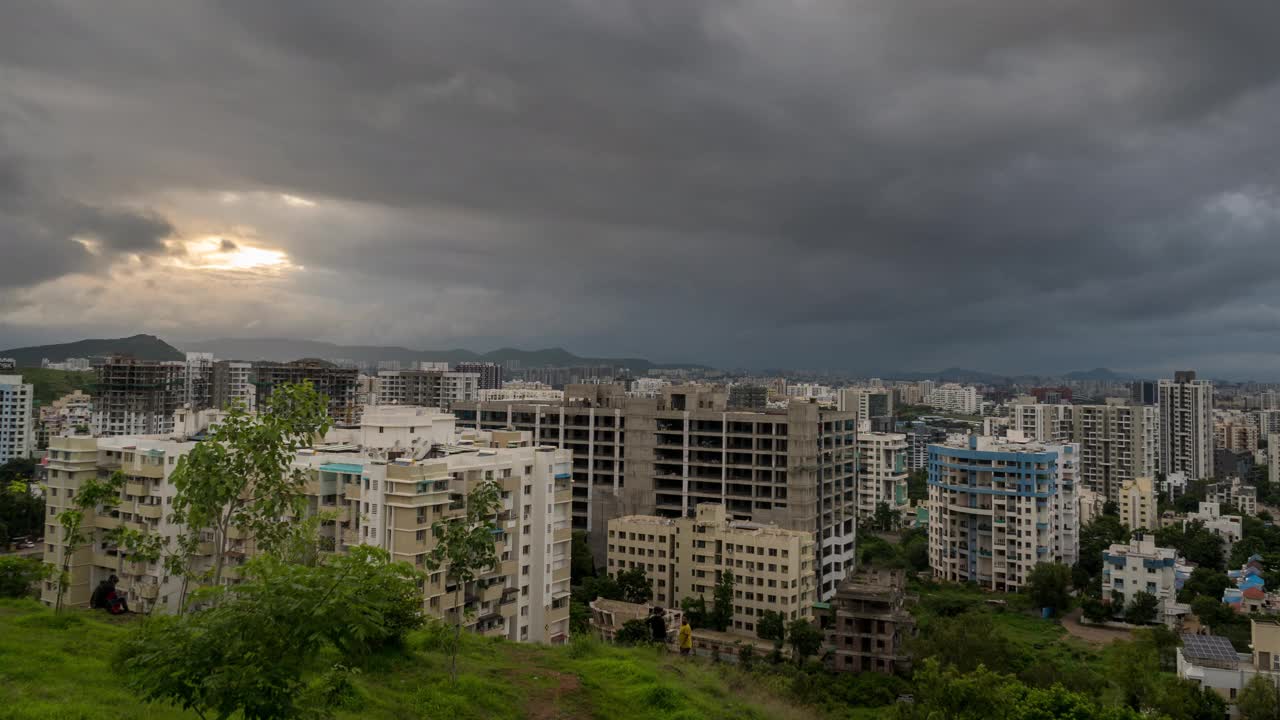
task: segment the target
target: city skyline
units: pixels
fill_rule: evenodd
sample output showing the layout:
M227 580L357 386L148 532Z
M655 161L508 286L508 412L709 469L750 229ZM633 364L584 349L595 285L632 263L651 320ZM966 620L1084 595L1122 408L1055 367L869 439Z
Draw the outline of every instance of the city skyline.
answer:
M1054 12L993 0L948 7L817 1L802 3L543 3L534 11L503 3L275 5L40 3L0 27L0 237L13 262L0 269L0 335L10 347L66 338L152 332L182 341L224 336L280 336L431 347L569 347L582 354L686 360L724 367L815 367L877 372L959 366L998 372L1091 368L1199 369L1204 376L1270 378L1279 344L1277 150L1271 127L1280 97L1271 8L1204 7L1197 3L1068 4Z

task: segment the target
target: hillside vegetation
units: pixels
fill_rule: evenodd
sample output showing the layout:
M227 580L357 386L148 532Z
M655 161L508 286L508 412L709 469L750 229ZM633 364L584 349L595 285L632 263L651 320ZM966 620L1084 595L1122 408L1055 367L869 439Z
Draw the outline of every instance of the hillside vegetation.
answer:
M15 372L23 376L24 382L34 384L34 402L40 405L46 405L76 390L91 394L96 377L92 371L68 371L38 368L21 368Z
M646 648L628 649L585 643L559 648L529 646L465 635L459 658L459 682L453 686L448 681L447 628L432 625L411 635L407 653L373 658L356 677L354 697L335 716L348 719L447 718L451 720L487 720L615 718L622 720L695 719L759 719L800 720L818 717L814 712L791 705L734 668L687 660ZM143 704L127 691L113 665L113 654L141 619L136 616L122 621L89 611L73 611L60 618L34 601L0 601L0 720L93 720L197 718L195 714L174 707Z
M39 367L43 359L58 362L71 358L81 358L117 354L131 355L141 360L181 360L185 357L183 353L156 336L140 334L124 338L104 339L88 339L67 343L25 347L0 350L0 357L13 358L18 367Z

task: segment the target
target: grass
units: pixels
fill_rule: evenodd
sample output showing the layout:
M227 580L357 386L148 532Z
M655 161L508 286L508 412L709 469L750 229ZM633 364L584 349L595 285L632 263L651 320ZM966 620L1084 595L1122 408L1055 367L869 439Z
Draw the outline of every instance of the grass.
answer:
M588 718L707 720L808 720L818 715L785 700L785 688L727 666L687 660L652 649L625 649L581 639L566 647L538 647L465 635L459 656L459 681L448 682L447 631L434 625L412 635L404 654L374 657L357 675L355 696L336 716L343 719L442 718L449 720L584 720ZM0 600L0 720L96 720L193 718L197 715L167 706L142 704L125 690L111 664L115 648L132 630L132 622L119 622L89 611L71 611L61 618L34 601Z

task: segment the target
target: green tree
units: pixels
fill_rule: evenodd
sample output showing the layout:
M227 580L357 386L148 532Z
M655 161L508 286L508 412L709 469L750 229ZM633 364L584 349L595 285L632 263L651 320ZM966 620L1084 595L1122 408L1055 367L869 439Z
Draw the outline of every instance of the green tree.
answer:
M891 531L895 529L898 523L898 516L893 511L889 504L885 502L878 502L875 508L872 520L873 526L880 531Z
M1199 596L1191 601L1191 609L1201 623L1215 630L1222 626L1230 624L1234 617L1234 611L1228 606L1221 602L1220 598L1216 598L1208 596Z
M1071 600L1071 569L1065 565L1054 563L1043 563L1035 566L1027 577L1027 590L1037 608L1051 607L1060 612L1069 608Z
M709 612L707 608L705 599L700 596L698 597L687 597L682 599L680 604L684 618L690 623L691 627L695 629L708 627L710 624Z
M460 516L449 517L435 522L431 528L437 544L426 557L426 566L434 572L443 568L455 594L454 623L454 641L451 648L451 680L456 682L456 659L461 640L461 630L464 618L463 592L466 585L474 581L479 575L495 566L498 561L494 538L495 516L501 505L500 487L493 481L485 481L475 486L465 498L465 512Z
M805 619L800 618L790 622L787 626L787 641L792 649L793 657L798 665L803 665L806 659L817 654L821 649L823 638L822 632Z
M652 597L653 591L644 569L639 567L635 567L617 573L615 578L623 600L634 603L647 603Z
M726 570L721 575L714 589L713 598L713 605L710 617L710 623L713 628L719 631L725 631L732 623L734 611L733 606L735 577L731 571Z
M652 631L648 624L642 619L632 619L624 622L623 626L615 633L614 640L618 645L640 645L649 643L652 638Z
M1190 603L1198 597L1204 596L1220 600L1223 591L1232 586L1230 579L1223 573L1204 567L1196 567L1184 584L1178 595L1179 602Z
M119 492L125 482L125 475L117 471L105 480L90 478L83 480L69 507L56 515L62 530L63 549L59 566L51 573L56 579L57 588L56 593L55 612L61 612L66 591L70 582L70 564L72 556L89 540L83 525L87 514L100 510L105 511L119 503Z
M168 703L195 711L200 717L242 717L248 720L325 716L334 699L332 690L350 672L347 667L329 665L333 656L355 661L380 648L401 643L406 633L421 624L421 595L417 585L418 574L405 563L390 563L386 551L366 546L311 566L292 564L264 555L246 564L243 581L232 588L215 587L204 592L221 596L219 601L202 610L184 615L152 617L124 641L117 658L128 686L147 701Z
M326 432L330 425L327 400L309 381L301 384L277 386L259 414L251 415L237 406L180 460L170 478L176 489L172 507L172 520L186 529L177 540L178 553L169 567L184 577L183 595L190 575L190 561L204 531L212 534L214 564L210 575L213 586L221 585L232 529L252 538L259 552L278 552L290 536L293 526L282 518L301 518L306 514L305 473L292 465L298 451Z
M1133 595L1125 610L1125 622L1141 625L1153 622L1157 615L1159 607L1159 599L1148 593L1139 591Z
M908 478L908 497L910 501L922 502L927 500L928 494L927 488L928 474L926 469L918 469L911 472Z
M579 585L588 577L594 577L596 572L589 545L586 531L577 530L572 532L571 551L571 585Z
M1153 643L1145 640L1145 636L1140 635L1136 641L1119 641L1111 644L1110 651L1105 660L1108 676L1119 690L1124 704L1134 710L1140 711L1147 707L1156 696L1159 673L1159 663L1158 652Z
M30 493L30 474L24 475L17 474L27 467L26 463L11 461L0 467L0 550L6 549L12 542L14 538L42 536L46 507L44 498Z
M945 666L953 666L962 672L973 672L980 666L999 672L1013 671L1015 662L1012 653L1012 645L986 612L973 610L950 617L935 617L922 624L917 637L907 641L914 657L933 657Z
M1261 675L1255 675L1238 694L1236 705L1243 720L1280 720L1280 690L1273 681Z
M1117 517L1119 516L1119 508L1116 502L1108 500L1103 504L1102 511L1102 515Z
M779 612L767 609L760 617L756 624L757 636L762 639L772 641L777 648L781 648L786 641L786 621L784 616Z
M32 595L33 586L49 575L49 568L38 559L14 556L0 558L0 597L15 598L28 597Z
M1104 603L1100 599L1090 596L1086 596L1081 603L1083 617L1092 622L1103 622L1110 619L1112 615L1110 606Z

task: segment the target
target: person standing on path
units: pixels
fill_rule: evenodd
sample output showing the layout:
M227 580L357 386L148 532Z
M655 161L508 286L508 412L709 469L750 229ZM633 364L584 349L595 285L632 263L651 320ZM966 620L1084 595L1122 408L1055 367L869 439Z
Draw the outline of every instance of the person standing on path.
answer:
M679 651L682 656L687 656L691 654L692 650L692 630L688 620L684 620L678 632L678 643Z

